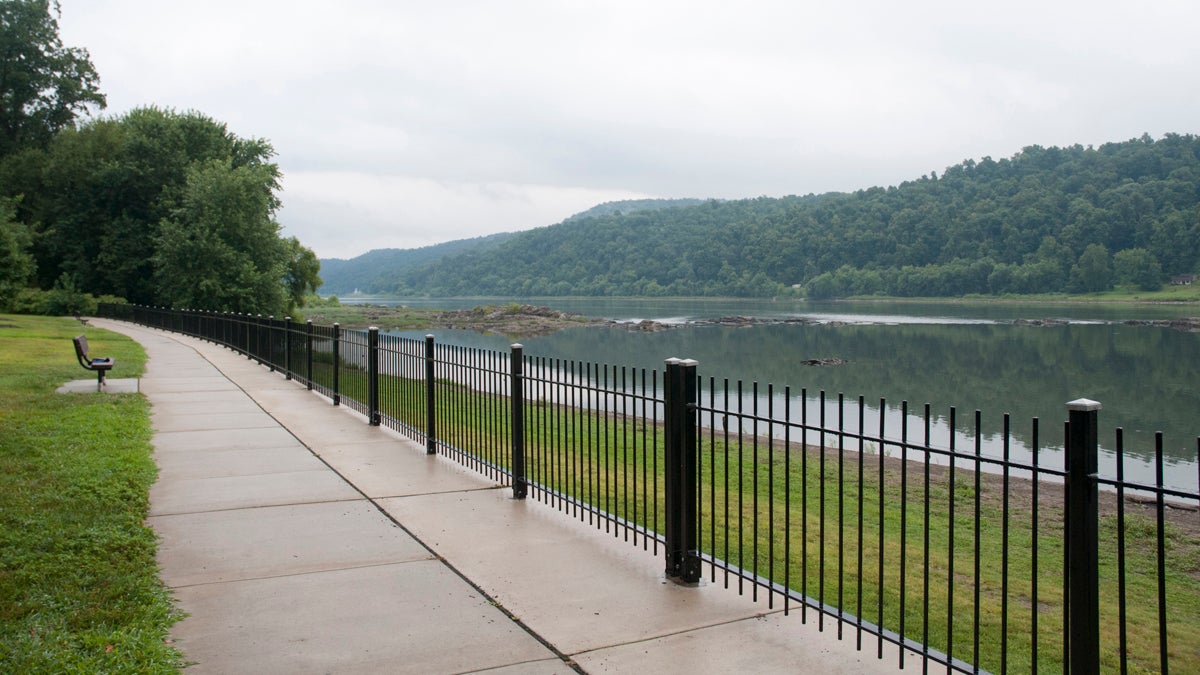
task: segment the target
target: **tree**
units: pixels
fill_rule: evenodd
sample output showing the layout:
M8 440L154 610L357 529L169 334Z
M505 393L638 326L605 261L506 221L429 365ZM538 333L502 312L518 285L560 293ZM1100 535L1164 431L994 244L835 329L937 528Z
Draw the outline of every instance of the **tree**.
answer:
M1087 246L1077 263L1071 267L1069 288L1072 292L1081 293L1088 293L1104 291L1110 288L1112 283L1112 272L1109 262L1109 254L1107 248L1101 244L1094 243Z
M314 252L310 249L301 245L298 239L293 237L283 240L286 251L286 267L284 279L284 286L287 292L287 314L292 314L296 308L304 304L304 300L308 293L313 292L323 284L320 275L320 263Z
M22 207L25 221L35 234L33 251L39 263L35 283L49 289L63 273L70 274L84 293L116 295L140 304L161 304L164 300L157 285L154 264L162 223L175 215L188 188L189 170L209 161L218 161L230 168L262 167L263 208L269 213L278 208L278 172L271 160L274 153L269 143L260 139L243 139L228 131L225 125L197 112L182 113L150 107L135 109L117 118L101 118L59 133L45 150L25 150L0 162L0 180L8 181L26 194ZM285 283L281 272L278 283Z
M273 189L279 178L275 164L249 164L234 166L232 160L213 159L193 165L188 172L180 206L162 222L153 260L154 276L160 303L178 308L270 314L283 313L287 308L285 280L288 271L288 244L279 237L279 224L272 218L278 205Z
M72 126L77 116L92 106L102 109L106 106L105 96L98 90L99 78L85 49L64 47L59 37L57 18L62 14L57 0L1 0L0 5L0 158L24 147L43 147L61 130Z
M8 308L19 290L24 288L35 267L34 259L28 251L31 239L24 225L15 220L16 200L0 198L0 308Z
M125 136L122 126L115 121L99 120L78 129L63 130L44 150L27 149L9 159L14 173L24 171L17 188L23 191L25 219L35 233L34 253L39 261L36 284L46 290L64 273L70 274L84 292L99 294L109 293L133 298L124 284L111 279L126 266L145 265L149 251L136 251L119 262L112 259L100 259L112 245L129 245L124 239L110 233L112 221L122 216L118 201L132 201L128 185L129 168L121 158Z
M1143 248L1134 248L1120 251L1114 255L1113 261L1116 279L1120 283L1134 286L1140 290L1151 291L1160 289L1162 285L1162 272L1160 264L1153 254Z

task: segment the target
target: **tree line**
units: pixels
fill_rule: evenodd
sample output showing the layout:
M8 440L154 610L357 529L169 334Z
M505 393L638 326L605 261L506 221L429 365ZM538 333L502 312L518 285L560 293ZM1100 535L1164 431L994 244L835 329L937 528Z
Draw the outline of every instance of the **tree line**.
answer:
M770 296L794 291L817 299L855 295L941 296L1096 292L1119 286L1155 290L1174 277L1200 272L1200 138L1169 133L1157 140L1148 136L1094 147L1027 147L1009 158L969 160L897 186L844 193L706 202L648 210L617 204L596 215L570 218L560 224L520 233L489 250L474 250L384 275L370 291L436 295L497 295Z
M284 314L303 304L304 296L320 286L318 259L295 238L283 238L275 215L279 207L280 173L268 140L240 137L204 114L145 106L114 117L87 117L106 103L86 49L63 47L58 36L57 7L44 0L6 0L0 3L0 52L6 54L0 88L0 310L57 313L79 311L95 299L221 311Z

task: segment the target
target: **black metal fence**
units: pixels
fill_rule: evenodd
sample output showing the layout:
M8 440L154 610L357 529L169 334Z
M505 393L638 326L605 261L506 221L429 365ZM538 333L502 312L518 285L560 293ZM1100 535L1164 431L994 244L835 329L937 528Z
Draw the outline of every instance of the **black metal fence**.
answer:
M898 429L881 413L872 423L865 400L701 377L696 362L669 358L661 371L530 356L517 344L507 354L394 336L262 317L104 304L101 315L192 335L224 345L389 428L512 487L515 497L531 496L645 550L663 551L666 575L683 584L731 584L771 608L809 616L883 658L889 642L900 664L967 672L1170 672L1196 669L1200 648L1200 490L1168 487L1161 434L1155 437L1155 482L1131 482L1124 477L1125 440L1121 429L1115 429L1116 476L1097 474L1099 404L1085 400L1070 402L1060 444L1044 444L1038 418L1029 421L1030 457L1020 462L1009 456L1012 422L1004 415L1001 454L985 453L980 411L964 423L953 408L942 418L902 403ZM952 431L945 448L931 442L931 426L941 418ZM1064 452L1066 461L1043 461L1050 448Z

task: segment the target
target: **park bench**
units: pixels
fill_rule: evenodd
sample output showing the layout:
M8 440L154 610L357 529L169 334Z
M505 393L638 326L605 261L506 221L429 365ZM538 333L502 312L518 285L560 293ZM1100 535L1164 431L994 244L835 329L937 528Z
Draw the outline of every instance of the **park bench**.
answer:
M89 349L86 336L81 334L73 339L76 355L81 365L86 369L97 372L97 391L99 392L104 384L105 375L108 370L112 369L116 362L111 358L91 358L89 354Z

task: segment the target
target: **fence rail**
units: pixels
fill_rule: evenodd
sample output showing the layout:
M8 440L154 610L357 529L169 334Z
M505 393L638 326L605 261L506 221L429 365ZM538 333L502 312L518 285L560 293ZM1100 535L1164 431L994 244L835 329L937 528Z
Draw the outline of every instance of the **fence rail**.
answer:
M886 644L898 646L898 664L965 672L1167 672L1193 669L1200 652L1200 492L1167 486L1161 433L1155 437L1156 480L1151 484L1124 479L1124 432L1116 428L1116 476L1097 474L1099 404L1082 399L1069 403L1061 435L1066 461L1050 467L1040 455L1043 433L1037 417L1029 421L1030 460L1015 461L1008 456L1013 421L1004 415L1001 456L985 453L980 411L964 419L953 408L948 411L949 441L945 448L929 442L935 418L928 405L914 412L904 402L898 428L883 414L868 429L865 399L829 398L826 393L701 377L695 361L668 359L660 371L526 355L521 344L501 353L363 331L265 317L103 304L100 314L198 337L226 346L366 417L512 488L515 498L530 496L664 558L664 574L682 584L718 583L819 623L884 658ZM959 448L960 430L974 441Z

